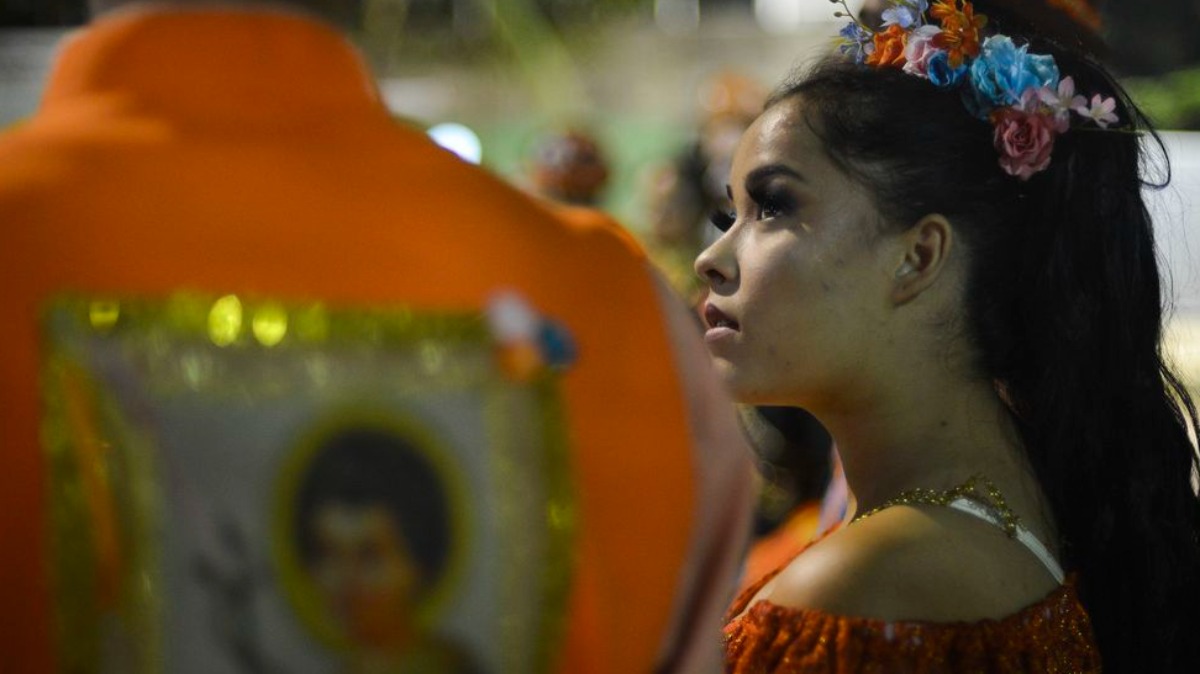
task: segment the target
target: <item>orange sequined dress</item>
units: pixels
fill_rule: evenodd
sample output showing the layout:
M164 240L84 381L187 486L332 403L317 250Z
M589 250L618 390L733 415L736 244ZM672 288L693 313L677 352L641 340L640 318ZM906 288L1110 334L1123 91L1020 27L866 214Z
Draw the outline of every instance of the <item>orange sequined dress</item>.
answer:
M764 600L745 608L776 572L769 574L743 592L731 607L724 632L726 641L726 672L733 674L905 673L912 674L964 672L989 674L1028 673L1088 674L1102 671L1088 614L1078 600L1074 575L1043 599L1001 620L941 623L914 621L889 621L834 615L818 610L783 607Z

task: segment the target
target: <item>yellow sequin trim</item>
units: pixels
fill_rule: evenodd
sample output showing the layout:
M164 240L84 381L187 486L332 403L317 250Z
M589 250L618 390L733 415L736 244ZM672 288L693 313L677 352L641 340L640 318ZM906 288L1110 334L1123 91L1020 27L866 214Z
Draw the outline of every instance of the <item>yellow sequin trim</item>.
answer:
M1000 517L1004 530L1008 536L1015 537L1021 519L1008 506L1002 493L990 480L980 475L974 475L962 484L945 490L917 488L904 491L879 505L855 516L852 523L868 517L888 508L901 505L926 505L947 506L954 501L963 498L980 502L989 507Z

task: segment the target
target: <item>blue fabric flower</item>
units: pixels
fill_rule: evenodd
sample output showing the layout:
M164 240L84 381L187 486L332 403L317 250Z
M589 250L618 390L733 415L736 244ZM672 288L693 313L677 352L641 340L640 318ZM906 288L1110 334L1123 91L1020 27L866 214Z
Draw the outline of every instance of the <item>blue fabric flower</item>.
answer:
M922 16L928 8L928 0L892 0L892 6L882 12L883 26L898 25L902 28L908 29L919 24Z
M1026 59L1028 71L1032 73L1034 80L1034 86L1040 87L1045 86L1055 90L1060 82L1060 74L1053 56L1046 55L1029 54Z
M873 48L872 36L857 23L851 20L839 33L842 39L840 50L842 54L849 55L858 64L863 64Z
M844 26L838 34L847 41L861 42L866 40L869 36L857 22L851 21Z
M930 58L927 64L927 75L931 83L941 89L949 89L958 85L969 71L966 65L960 65L957 69L950 66L948 53L944 51L939 51Z
M1031 87L1038 88L1044 87L1056 88L1059 82L1059 73L1052 56L1044 55L1029 55L1025 45L1017 47L1008 36L999 35L990 37L983 43L980 55L970 66L971 82L975 97L973 108L977 115L986 116L987 111L996 107L1015 105L1019 102L1023 93Z

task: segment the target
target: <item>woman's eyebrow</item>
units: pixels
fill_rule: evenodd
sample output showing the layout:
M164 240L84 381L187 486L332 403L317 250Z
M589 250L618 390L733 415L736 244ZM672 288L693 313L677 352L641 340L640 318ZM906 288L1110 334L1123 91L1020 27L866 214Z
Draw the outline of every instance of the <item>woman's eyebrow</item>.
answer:
M805 178L799 173L793 169L783 164L769 164L757 168L748 173L745 182L748 190L751 185L759 184L774 176L781 175L790 177L800 182L806 182Z

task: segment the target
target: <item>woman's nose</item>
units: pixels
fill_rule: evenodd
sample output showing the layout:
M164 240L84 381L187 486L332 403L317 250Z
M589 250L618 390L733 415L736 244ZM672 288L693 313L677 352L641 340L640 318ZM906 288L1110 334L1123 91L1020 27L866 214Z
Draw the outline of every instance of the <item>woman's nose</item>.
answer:
M736 281L737 273L736 262L733 255L729 253L726 237L722 237L701 253L695 261L694 268L697 274L715 291L726 289Z

